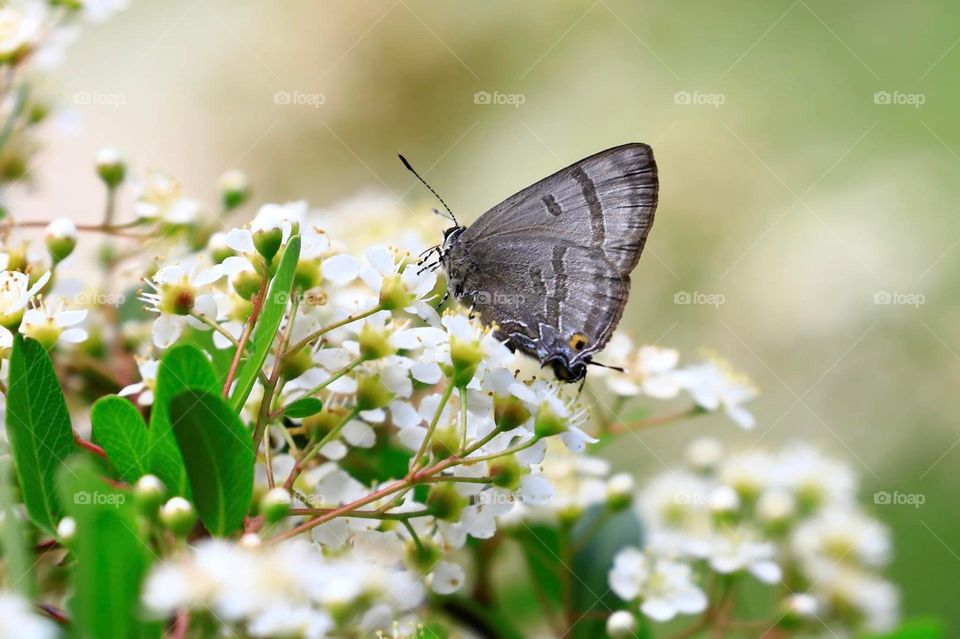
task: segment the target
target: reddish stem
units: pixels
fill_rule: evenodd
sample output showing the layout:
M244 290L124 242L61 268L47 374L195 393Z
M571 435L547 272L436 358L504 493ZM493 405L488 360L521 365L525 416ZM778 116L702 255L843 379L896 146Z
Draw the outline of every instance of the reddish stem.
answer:
M264 275L260 285L260 288L253 301L253 309L236 348L235 354L222 390L222 397L226 399L228 395L239 365L244 349L265 302L268 276Z
M89 441L85 440L74 430L74 440L76 445L89 451L107 460L108 457L105 451L99 446Z

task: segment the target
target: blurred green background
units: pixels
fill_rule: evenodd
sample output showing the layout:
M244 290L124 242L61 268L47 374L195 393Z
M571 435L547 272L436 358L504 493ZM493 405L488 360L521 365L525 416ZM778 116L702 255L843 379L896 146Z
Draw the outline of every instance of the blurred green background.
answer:
M519 2L323 1L140 0L114 21L86 32L52 86L79 123L54 135L34 174L43 191L21 195L21 210L97 218L101 191L88 165L99 146L116 144L138 165L175 173L194 194L212 199L215 179L225 168L241 168L252 176L259 201L307 198L318 206L369 188L412 204L428 201L394 156L402 150L466 221L528 184L597 150L633 140L653 144L661 171L661 203L646 253L638 269L624 326L638 340L676 347L692 358L704 346L723 354L761 386L756 430L744 434L718 416L624 439L613 453L616 467L653 473L676 462L685 441L707 432L742 447L806 439L851 462L862 475L864 502L895 531L896 557L891 576L903 586L905 616L938 615L960 629L956 584L960 578L960 480L960 425L954 415L960 371L958 311L960 240L960 126L956 116L960 92L960 4L947 0L829 2L824 0ZM924 495L923 506L872 504L874 491ZM122 106L79 104L75 92L121 93ZM674 303L678 292L722 295L720 305Z

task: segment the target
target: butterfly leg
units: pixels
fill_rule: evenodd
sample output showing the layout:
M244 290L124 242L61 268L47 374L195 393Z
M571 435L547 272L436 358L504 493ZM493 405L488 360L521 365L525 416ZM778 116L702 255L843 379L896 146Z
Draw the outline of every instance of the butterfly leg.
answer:
M449 290L446 290L440 301L436 306L435 308L439 311L439 310L446 302L448 300L450 295Z

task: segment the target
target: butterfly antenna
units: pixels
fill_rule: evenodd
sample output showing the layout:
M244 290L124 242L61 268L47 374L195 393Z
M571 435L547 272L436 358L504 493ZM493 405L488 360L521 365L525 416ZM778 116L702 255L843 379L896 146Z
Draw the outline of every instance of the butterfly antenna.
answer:
M450 208L438 193L426 182L424 178L419 175L409 162L402 154L398 154L398 156L405 167L408 170L437 198L444 207L449 215L451 220L459 227L459 223L454 214Z
M624 368L617 366L605 364L591 360L586 363L590 365L608 369L624 373L627 371Z

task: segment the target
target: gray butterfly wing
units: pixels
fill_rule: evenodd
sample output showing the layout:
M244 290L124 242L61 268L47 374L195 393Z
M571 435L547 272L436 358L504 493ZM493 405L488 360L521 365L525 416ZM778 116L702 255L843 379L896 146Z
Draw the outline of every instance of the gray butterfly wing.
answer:
M445 264L456 294L478 311L485 322L497 324L501 336L523 351L568 372L578 368L606 344L621 317L630 289L630 273L637 263L653 221L658 191L657 168L649 145L629 144L600 152L530 186L491 209L459 235Z

